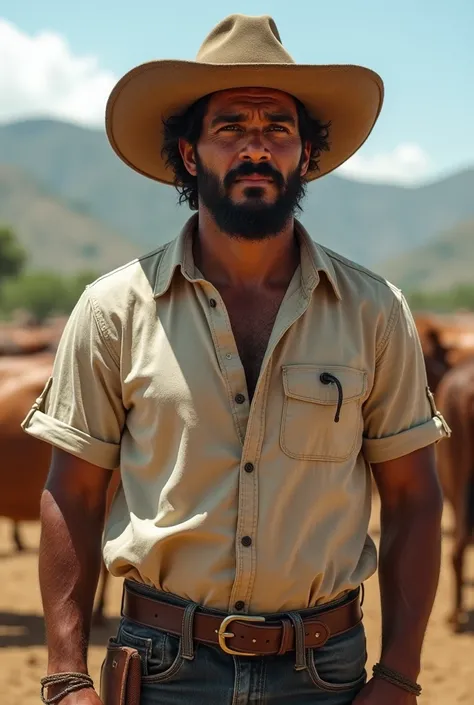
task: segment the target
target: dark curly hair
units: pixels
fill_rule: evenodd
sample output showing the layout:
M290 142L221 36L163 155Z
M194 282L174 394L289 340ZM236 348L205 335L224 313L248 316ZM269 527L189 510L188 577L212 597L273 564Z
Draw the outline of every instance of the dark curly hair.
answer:
M183 138L195 147L202 132L202 125L212 93L201 98L191 105L184 113L171 116L163 121L164 141L163 139L162 155L168 167L172 169L175 175L175 187L179 194L178 204L187 202L191 210L198 210L198 200L197 179L188 172L182 159L179 148L179 139ZM295 98L299 129L302 143L310 141L312 145L308 171L318 171L319 157L322 151L329 151L329 138L330 122L324 124L317 119L311 117L303 104Z

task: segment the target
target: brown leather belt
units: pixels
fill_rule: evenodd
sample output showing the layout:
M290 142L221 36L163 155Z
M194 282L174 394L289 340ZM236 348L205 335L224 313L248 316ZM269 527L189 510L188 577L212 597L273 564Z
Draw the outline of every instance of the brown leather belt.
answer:
M295 649L295 635L292 621L284 614L279 620L250 615L238 614L222 616L200 611L198 607L193 617L193 638L199 642L220 646L224 652L239 656L280 655ZM161 630L180 637L183 632L184 607L146 597L131 590L124 584L122 615L143 625ZM336 607L328 609L310 617L303 617L306 648L316 648L321 646L330 638L354 628L363 618L359 594L355 598Z

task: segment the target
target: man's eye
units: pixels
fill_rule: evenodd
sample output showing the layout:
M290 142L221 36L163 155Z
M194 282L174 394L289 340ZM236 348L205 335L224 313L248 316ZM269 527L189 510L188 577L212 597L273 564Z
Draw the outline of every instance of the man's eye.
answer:
M284 133L289 133L288 129L284 126L275 124L276 125L270 125L264 129L266 132L270 131L274 131ZM243 131L242 126L237 124L230 124L226 125L219 129L219 132L224 131Z

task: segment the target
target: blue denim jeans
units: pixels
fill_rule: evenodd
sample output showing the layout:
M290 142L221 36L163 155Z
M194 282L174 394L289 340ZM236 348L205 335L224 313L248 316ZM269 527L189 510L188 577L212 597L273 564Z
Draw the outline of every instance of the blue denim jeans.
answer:
M193 642L193 658L183 658L183 639L122 617L116 639L120 644L136 648L140 652L142 663L142 682L141 705L290 705L350 705L366 681L366 642L364 626L360 624L348 632L330 639L322 647L306 650L306 669L295 671L295 651L280 656L246 657L228 655L218 647ZM135 583L128 583L143 594L185 606L189 603L179 598L155 591ZM300 616L318 613L319 609L299 611Z

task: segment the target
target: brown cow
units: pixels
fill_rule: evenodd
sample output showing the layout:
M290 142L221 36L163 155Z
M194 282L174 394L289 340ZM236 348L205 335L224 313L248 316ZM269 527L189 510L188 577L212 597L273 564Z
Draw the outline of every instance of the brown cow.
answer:
M437 445L437 458L438 470L445 497L452 509L454 521L454 542L452 554L452 564L454 572L454 608L448 619L455 631L461 631L467 620L463 599L464 587L464 561L466 548L474 537L474 360L471 359L452 368L441 381L437 393L437 405L452 430L452 436Z
M47 325L29 326L24 326L6 325L0 326L0 356L17 356L28 355L48 351L54 352L57 347L64 325L63 321L60 319Z
M418 313L414 316L424 355L429 385L432 392L435 393L439 383L446 372L452 367L474 356L474 315L466 313L442 314L426 313Z
M51 353L45 353L28 356L0 357L0 402L4 408L0 412L0 440L1 464L0 468L4 468L5 477L16 465L16 461L10 469L7 464L5 452L9 452L10 442L13 448L22 438L17 429L12 435L12 427L25 407L27 402L31 400L31 405L36 397L31 397L48 378L52 367L53 357ZM15 478L8 478L9 490L8 494L0 499L0 515L7 517L11 516L11 511L8 507L7 502L17 506L18 497L11 495L10 482ZM18 522L13 519L12 538L19 552L24 548L20 536ZM20 390L19 398L12 398L18 389L19 381L24 378L30 381ZM42 469L44 450L42 446L38 453L38 466ZM35 496L37 488L35 483L31 488L31 495L22 499L22 503ZM43 481L41 473L34 475L33 480L40 483ZM32 513L24 508L18 507L20 515ZM22 401L22 393L26 394L26 400ZM19 403L20 409L14 406ZM33 515L38 512L35 508ZM20 456L16 455L20 463ZM5 488L7 483L2 483Z
M0 516L12 519L14 523L13 538L19 547L22 547L18 529L18 521L37 521L39 517L41 495L47 476L51 460L51 446L25 433L21 427L21 423L35 400L40 394L51 372L53 355L44 354L14 358L0 358L0 482L2 488L0 494ZM94 614L94 624L100 624L103 620L103 614L108 576L108 572L102 564L98 597ZM114 472L109 486L106 512L120 483L120 476L118 472Z
M433 394L435 394L442 379L451 366L449 357L450 349L443 345L438 332L434 327L425 331L422 341L428 384Z

